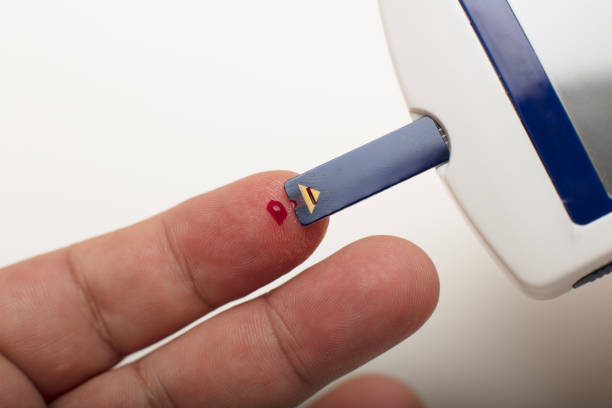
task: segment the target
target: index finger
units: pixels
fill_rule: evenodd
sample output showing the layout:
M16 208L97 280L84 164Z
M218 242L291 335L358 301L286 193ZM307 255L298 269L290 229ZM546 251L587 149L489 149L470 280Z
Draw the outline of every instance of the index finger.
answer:
M25 373L48 399L56 396L117 363L123 356L155 342L227 301L243 296L295 267L315 249L325 232L326 222L303 228L292 215L281 221L282 207L290 214L290 206L282 187L284 181L294 175L287 172L270 172L253 176L188 201L168 211L136 225L3 269L0 274L0 353L8 358Z

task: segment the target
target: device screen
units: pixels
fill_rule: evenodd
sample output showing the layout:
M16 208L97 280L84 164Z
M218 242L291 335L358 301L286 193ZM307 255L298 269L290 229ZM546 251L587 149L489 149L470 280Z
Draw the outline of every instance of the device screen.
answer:
M558 94L608 194L612 196L612 53L608 51L612 45L612 9L609 2L598 0L508 0L508 1Z

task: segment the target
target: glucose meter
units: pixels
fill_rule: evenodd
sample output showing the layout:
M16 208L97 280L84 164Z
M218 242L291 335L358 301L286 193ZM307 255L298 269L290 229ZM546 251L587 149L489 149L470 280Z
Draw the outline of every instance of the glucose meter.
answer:
M439 167L438 171L467 218L496 258L528 293L537 298L554 297L612 271L612 53L608 52L612 38L612 8L607 2L596 0L575 1L561 0L380 0L385 31L396 70L404 95L413 117L430 116L442 126L451 144L450 162Z
M453 196L492 254L528 294L538 298L552 298L612 272L612 53L607 52L612 35L612 7L603 1L531 0L380 0L383 22L399 82L415 122L285 182L285 189L300 222L305 226L435 166Z

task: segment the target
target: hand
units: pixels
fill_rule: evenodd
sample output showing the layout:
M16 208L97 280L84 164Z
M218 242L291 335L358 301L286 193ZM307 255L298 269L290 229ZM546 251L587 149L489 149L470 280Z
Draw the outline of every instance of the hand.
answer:
M407 337L419 328L434 310L438 295L438 279L433 264L420 249L406 241L391 237L371 237L351 244L270 293L219 314L138 361L115 369L110 369L125 356L151 344L231 300L242 297L296 267L314 251L326 231L327 220L303 228L291 213L281 225L265 209L271 199L291 208L281 186L292 174L281 171L255 175L191 200L139 224L7 267L0 271L0 407L39 407L49 403L53 407L284 407L296 405L334 379L354 369ZM368 407L414 406L416 399L405 387L382 377L364 377L343 385L313 404L318 408L335 406Z

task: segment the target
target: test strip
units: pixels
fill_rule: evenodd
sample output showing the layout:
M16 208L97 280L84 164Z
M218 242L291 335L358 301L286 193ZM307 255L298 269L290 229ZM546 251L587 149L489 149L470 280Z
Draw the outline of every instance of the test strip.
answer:
M410 124L287 181L284 186L288 197L295 205L296 216L302 225L309 225L336 212L398 183L448 161L449 151L444 135L435 121L428 117L424 117Z

